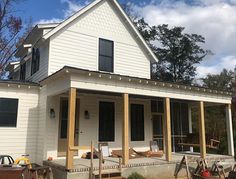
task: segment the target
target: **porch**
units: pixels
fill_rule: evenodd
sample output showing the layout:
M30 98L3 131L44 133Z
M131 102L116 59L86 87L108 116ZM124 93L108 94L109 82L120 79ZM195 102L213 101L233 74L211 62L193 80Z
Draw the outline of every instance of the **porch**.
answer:
M111 157L105 157L105 162L102 166L103 173L116 172L122 172L122 177L127 177L133 172L137 172L149 178L174 178L174 173L178 166L183 156L183 155L187 156L189 163L190 170L193 170L196 166L196 161L199 157L199 153L183 153L172 153L172 161L169 162L165 160L165 157L159 158L152 157L150 158L144 158L130 159L127 165L119 165L119 159ZM74 162L73 169L69 170L66 169L66 158L61 158L53 161L44 161L44 165L48 165L53 169L55 177L59 179L65 177L69 179L79 177L84 179L89 178L90 166L90 160L88 159L74 158ZM207 154L206 159L210 167L215 161L220 161L224 163L225 168L233 166L235 164L234 157L230 156L213 154ZM94 163L93 169L94 173L98 173L99 169L99 159L94 159L93 165ZM186 173L184 169L182 169L178 176L181 178L186 178Z
M171 101L182 101L186 103L188 108L185 114L187 117L188 132L191 133L191 108L194 107L198 109L199 117L198 123L199 143L200 153L197 154L203 158L216 156L220 157L222 156L206 154L206 148L204 108L209 105L224 105L226 112L226 120L228 143L228 152L230 160L234 156L232 126L231 111L231 98L229 93L209 90L185 86L157 82L145 79L139 79L128 77L76 69L70 68L66 68L43 82L47 85L47 98L49 109L53 109L50 105L50 100L54 101L54 98L59 98L63 96L68 98L68 107L67 140L64 144L66 157L62 160L55 159L52 163L63 167L70 171L83 169L88 167L85 160L77 158L73 156L75 152L86 152L85 148L89 146L91 140L88 133L84 139L79 137L75 141L76 131L76 106L78 107L76 100L82 97L86 102L86 94L102 95L107 97L100 97L100 101L120 100L116 104L119 108L119 127L115 126L116 131L115 140L108 140L109 146L112 150L118 148L123 150L122 166L132 166L134 167L139 165L166 164L176 163L183 156L176 153L171 153L176 151L175 147L177 143L174 143L176 136L172 127L175 122L172 117L171 106ZM159 116L163 120L159 123L160 140L162 140L162 148L165 154L164 158L153 158L129 159L129 154L128 152L130 147L136 147L142 150L149 149L149 141L155 139L154 135L150 135L150 130L153 134L153 128L150 124L153 118L153 114ZM144 115L144 119L139 119L145 121L144 140L141 140L143 136L138 136L138 140L134 142L132 136L131 118L130 113L132 113L130 105L134 99L140 101L136 104L145 103L150 107L143 107L149 111L148 115ZM91 125L96 125L98 129L99 113L94 114L94 121L80 122L88 116L90 111L82 107L80 103L79 118L79 122L78 136L82 136L91 130L93 136L95 136L95 147L99 142L107 140L99 140L98 131L92 131L97 128L90 129ZM163 103L163 112L157 111L151 114L151 100L158 101L160 98ZM108 166L113 167L117 167L117 159L113 159L109 158ZM45 156L51 156L50 150ZM58 147L56 151L58 154ZM181 134L181 138L184 136Z

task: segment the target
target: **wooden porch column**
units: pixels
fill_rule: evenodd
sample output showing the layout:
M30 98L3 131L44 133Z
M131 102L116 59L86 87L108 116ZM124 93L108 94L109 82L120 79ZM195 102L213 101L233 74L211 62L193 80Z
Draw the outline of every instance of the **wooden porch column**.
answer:
M129 156L129 94L125 94L127 93L123 94L123 102L124 110L123 123L122 130L123 128L122 139L122 147L123 155L122 162L124 165L128 164Z
M206 156L206 146L205 131L205 125L204 110L204 103L205 102L201 101L199 103L199 131L200 147L200 154L201 158L204 158L205 160Z
M71 148L75 147L74 146L74 135L75 123L75 119L76 101L76 88L70 88L69 91L68 108L68 115L67 138L67 145L66 162L66 168L68 169L72 169L73 167L73 158L74 152Z
M234 146L233 133L232 120L231 105L232 104L226 104L226 120L227 132L228 148L228 154L232 156L234 156Z
M171 123L170 106L170 98L165 98L165 151L166 159L167 161L171 161L172 159L172 152L171 135Z

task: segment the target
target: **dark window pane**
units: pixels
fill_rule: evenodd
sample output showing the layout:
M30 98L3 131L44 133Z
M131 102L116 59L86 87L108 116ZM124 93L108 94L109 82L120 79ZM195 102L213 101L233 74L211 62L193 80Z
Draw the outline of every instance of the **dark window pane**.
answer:
M68 114L68 101L69 100L65 99L61 101L61 124L60 128L61 126L60 133L60 137L63 138L67 138L67 130Z
M0 98L0 126L3 127L16 127L17 119L18 103L18 99L2 98Z
M102 71L113 72L113 67L114 55L113 53L114 49L113 51L114 46L112 41L105 40L103 39L99 39L99 70Z
M112 57L113 55L113 42L111 41L109 41L101 39L99 41L99 54L102 55Z
M32 75L38 71L39 69L40 57L40 53L39 49L37 49L33 48L32 53L31 68L31 75Z
M165 113L164 112L164 105L163 100L152 100L151 103L151 112Z
M26 68L26 63L22 64L21 63L20 70L20 80L25 80Z
M115 107L114 102L100 102L99 105L99 141L104 142L114 141L115 135L115 122Z
M99 70L104 71L113 72L113 63L112 58L103 56L100 56L99 59Z
M144 141L144 106L141 104L131 104L131 140L134 141Z

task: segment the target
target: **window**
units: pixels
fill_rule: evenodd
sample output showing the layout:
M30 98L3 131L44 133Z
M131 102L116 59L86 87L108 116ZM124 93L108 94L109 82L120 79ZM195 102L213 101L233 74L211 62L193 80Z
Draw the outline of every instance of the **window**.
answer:
M22 63L24 64L21 64L20 69L20 80L25 80L26 70L26 63Z
M18 102L18 99L6 98L0 98L0 126L3 127L16 127L17 121Z
M114 102L100 102L99 105L99 141L101 142L105 142L114 141L115 135L115 115L115 106Z
M163 100L152 100L151 103L151 112L164 113L164 105Z
M99 39L99 70L102 71L113 72L113 67L114 55L114 51L113 53L114 49L113 50L114 46L114 45L113 41L106 40L102 39Z
M68 115L68 101L67 99L63 99L62 101L61 99L61 110L60 108L61 113L61 117L60 132L60 138L67 138L67 131Z
M144 106L141 104L131 104L131 141L144 141L144 110Z
M38 71L39 69L40 56L40 52L38 48L37 49L33 48L32 53L31 69L31 75L32 75Z
M67 131L68 115L68 99L66 98L62 98L60 104L60 138L62 139L66 139L67 137ZM76 134L76 130L78 125L79 109L79 99L77 99L76 102L75 119L75 132Z

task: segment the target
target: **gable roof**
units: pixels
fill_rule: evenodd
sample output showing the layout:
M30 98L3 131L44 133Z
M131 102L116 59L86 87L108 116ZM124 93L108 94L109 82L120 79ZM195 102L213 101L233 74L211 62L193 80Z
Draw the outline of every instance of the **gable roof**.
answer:
M129 27L130 27L140 40L142 44L147 51L148 52L148 56L151 56L152 62L157 62L158 60L156 56L151 49L142 36L136 28L128 16L124 11L120 5L117 1L118 0L109 0L113 6L111 7L116 7L121 14L125 19ZM45 40L49 38L56 33L66 26L86 12L101 2L107 0L96 0L94 1L79 11L67 19L65 20L53 29L47 33L41 38L44 40Z

